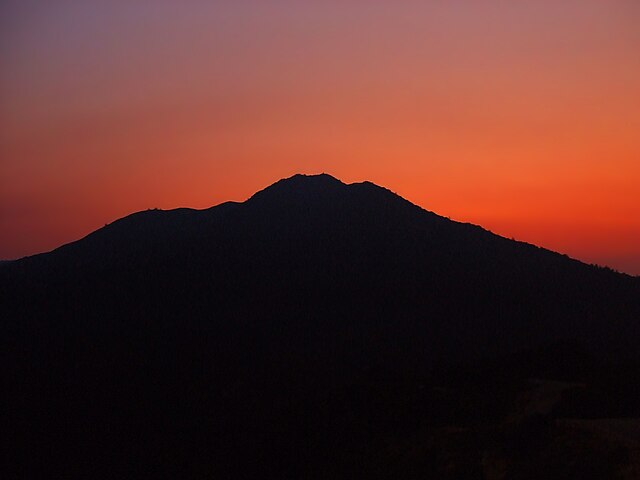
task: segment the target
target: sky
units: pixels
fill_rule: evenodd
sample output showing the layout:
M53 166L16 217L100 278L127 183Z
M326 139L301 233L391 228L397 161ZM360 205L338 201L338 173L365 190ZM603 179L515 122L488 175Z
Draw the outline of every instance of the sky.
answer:
M324 0L197 1L3 0L0 4L0 258L10 259L45 251L77 239L128 213L149 208L207 207L229 200L241 201L279 179L298 173L329 173L348 183L370 179L427 209L456 220L479 224L498 234L546 247L579 259L640 276L640 3L636 0L467 0L428 1Z

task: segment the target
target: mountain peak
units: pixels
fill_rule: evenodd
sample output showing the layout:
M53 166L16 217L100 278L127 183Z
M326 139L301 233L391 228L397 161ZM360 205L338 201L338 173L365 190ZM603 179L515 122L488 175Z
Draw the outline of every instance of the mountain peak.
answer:
M314 174L303 174L299 173L290 177L282 179L277 182L268 188L278 185L282 186L285 185L306 185L304 186L313 185L345 185L342 181L326 173Z
M312 175L298 174L280 180L253 195L249 201L254 201L258 199L265 199L269 198L273 199L284 198L284 197L301 199L305 197L315 197L329 194L346 187L346 184L334 177L325 173Z

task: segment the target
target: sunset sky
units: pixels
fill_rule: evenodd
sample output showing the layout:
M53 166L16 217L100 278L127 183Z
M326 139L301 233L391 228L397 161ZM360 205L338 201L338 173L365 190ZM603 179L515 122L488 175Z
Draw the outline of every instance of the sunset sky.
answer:
M497 233L566 253L584 261L606 265L633 274L640 274L640 0L568 0L326 1L4 0L0 4L0 258L9 259L48 250L77 239L119 217L146 208L207 207L228 200L244 200L257 190L293 173L329 173L346 182L371 180L438 214L481 225Z

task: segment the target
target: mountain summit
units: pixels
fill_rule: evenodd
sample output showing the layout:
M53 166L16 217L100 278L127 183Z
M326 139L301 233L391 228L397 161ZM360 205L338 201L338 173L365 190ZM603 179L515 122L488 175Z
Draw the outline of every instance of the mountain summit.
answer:
M87 441L93 458L104 444L123 449L124 456L143 451L146 459L177 458L173 466L189 461L222 475L230 469L283 473L282 462L295 457L297 467L335 454L334 445L343 429L359 431L344 452L367 439L365 424L390 432L389 413L355 422L343 409L373 408L374 403L360 404L361 392L376 385L381 409L399 417L423 408L414 393L391 399L389 385L412 385L455 365L477 365L500 358L539 358L534 362L499 362L500 377L517 368L545 364L544 372L556 378L573 375L595 362L600 365L625 362L635 354L639 339L640 287L632 277L584 264L554 252L503 238L474 225L455 222L427 211L370 182L347 184L325 174L312 176L297 175L278 182L241 203L228 202L205 210L148 210L120 219L80 240L47 253L0 265L0 334L7 343L3 359L10 381L4 386L14 412L15 445L28 456L31 443L41 451L56 438L68 438L54 457L62 462ZM556 353L531 356L531 351Z

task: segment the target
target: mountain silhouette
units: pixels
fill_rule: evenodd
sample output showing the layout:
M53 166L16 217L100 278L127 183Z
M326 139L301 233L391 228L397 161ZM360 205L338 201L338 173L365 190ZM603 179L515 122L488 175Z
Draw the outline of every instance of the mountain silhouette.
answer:
M148 210L130 215L56 250L0 265L0 292L5 375L15 456L34 469L47 470L52 462L66 472L100 476L98 465L118 465L122 473L142 477L152 465L182 476L246 472L284 477L302 475L305 465L330 465L337 470L318 470L318 479L354 473L348 459L359 458L355 445L368 444L367 424L387 433L392 417L408 424L415 418L440 418L436 412L416 414L419 402L404 390L458 369L454 375L513 376L583 377L587 370L634 363L640 332L640 282L636 278L580 262L536 246L503 238L475 225L455 222L420 208L388 190L368 182L346 184L326 174L283 179L241 203L229 202L207 209ZM403 395L386 397L399 384Z

